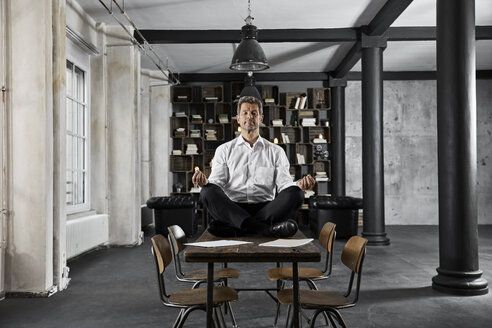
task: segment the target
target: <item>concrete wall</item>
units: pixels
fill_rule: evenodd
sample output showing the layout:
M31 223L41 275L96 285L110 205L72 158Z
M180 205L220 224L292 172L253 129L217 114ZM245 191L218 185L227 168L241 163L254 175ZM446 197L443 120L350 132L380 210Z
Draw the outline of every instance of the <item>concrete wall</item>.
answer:
M9 76L7 85L8 93L9 127L9 208L5 278L5 290L38 293L49 293L53 285L53 126L53 92L52 87L53 75L52 1L38 1L20 0L9 2L7 15L8 19L7 25L11 36L21 36L8 39L8 56Z
M437 136L436 81L384 81L384 136L385 184L385 206L386 224L438 224ZM492 129L492 80L477 80L478 156L477 170L478 168L478 224L492 224L492 206L490 200L492 196L492 170L490 170L492 149L491 133ZM347 195L362 197L361 128L361 82L349 82L346 91L346 135Z

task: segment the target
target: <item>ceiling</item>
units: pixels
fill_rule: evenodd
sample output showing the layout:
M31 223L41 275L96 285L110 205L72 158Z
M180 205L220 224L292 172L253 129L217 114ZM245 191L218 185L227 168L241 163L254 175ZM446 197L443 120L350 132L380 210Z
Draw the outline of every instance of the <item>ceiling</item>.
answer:
M152 29L159 30L237 30L238 38L247 13L248 0L116 0L140 30ZM252 17L261 34L261 29L311 29L356 28L369 24L388 0L311 0L307 1L289 0L251 0ZM270 65L269 73L292 72L327 72L335 70L354 45L354 41L334 42L264 42L260 41ZM152 44L153 48L174 73L231 73L229 66L237 43L168 43L166 44ZM384 71L432 71L436 69L435 41L388 41L383 61ZM436 0L414 0L393 23L390 27L434 27L436 22ZM104 22L109 25L118 24L98 0L77 0L81 7L98 22ZM476 40L477 70L492 70L492 41L489 36L488 40ZM475 0L477 26L492 26L492 0ZM150 59L142 55L142 67L153 70L157 69ZM127 22L113 2L112 10L122 21ZM360 60L353 66L352 71L361 71ZM112 0L101 0L110 8Z

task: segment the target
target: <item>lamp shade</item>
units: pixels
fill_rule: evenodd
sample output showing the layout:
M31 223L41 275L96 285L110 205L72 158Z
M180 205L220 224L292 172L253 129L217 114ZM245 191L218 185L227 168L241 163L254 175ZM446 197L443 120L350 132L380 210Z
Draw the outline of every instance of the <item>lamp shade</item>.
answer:
M261 100L261 96L258 90L255 86L255 80L252 75L252 72L246 76L244 80L245 86L242 90L240 94L240 97L247 96L251 96Z
M264 70L269 68L265 54L257 40L257 28L253 25L247 24L242 27L242 39L234 54L231 62L230 69L241 71L257 71Z

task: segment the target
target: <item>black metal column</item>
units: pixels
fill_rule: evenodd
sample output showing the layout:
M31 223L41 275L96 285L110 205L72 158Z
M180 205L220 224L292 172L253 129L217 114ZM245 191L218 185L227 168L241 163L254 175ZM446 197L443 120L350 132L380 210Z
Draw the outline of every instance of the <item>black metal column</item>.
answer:
M476 186L477 180L476 102L475 47L475 0L437 0L437 100L439 211L439 261L438 274L432 278L434 289L448 293L464 295L479 295L488 293L488 283L482 277L482 272L479 268L478 251L477 212Z
M347 82L345 78L341 79L329 77L329 85L331 89L331 116L332 154L331 158L333 182L332 189L332 196L345 196L346 192L345 147L345 89Z
M384 199L384 162L383 139L383 53L387 41L381 37L372 37L362 34L362 152L363 178L363 229L362 236L368 239L368 245L388 245L390 240L386 237L385 226Z

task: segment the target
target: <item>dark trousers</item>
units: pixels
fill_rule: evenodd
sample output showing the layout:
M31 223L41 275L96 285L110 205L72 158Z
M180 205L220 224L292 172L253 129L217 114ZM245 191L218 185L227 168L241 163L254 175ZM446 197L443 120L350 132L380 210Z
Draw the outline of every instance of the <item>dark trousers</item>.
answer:
M235 232L229 235L240 235L244 232L241 228L244 221L249 218L271 225L277 223L290 219L294 219L298 208L304 203L304 193L299 187L295 186L289 187L280 192L273 201L260 203L239 203L231 201L219 186L210 183L202 187L200 196L202 203L205 206L210 217L209 229L220 228L228 229Z

